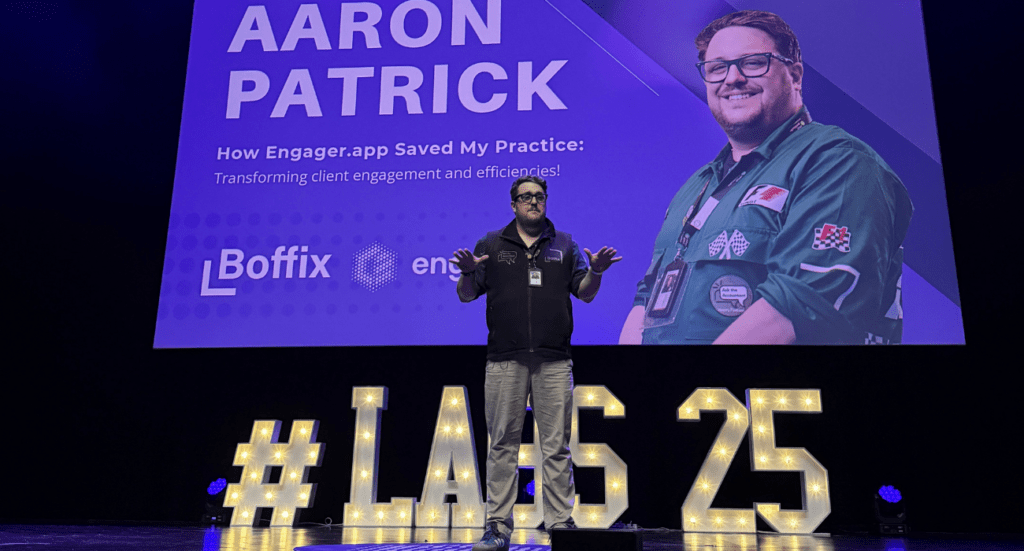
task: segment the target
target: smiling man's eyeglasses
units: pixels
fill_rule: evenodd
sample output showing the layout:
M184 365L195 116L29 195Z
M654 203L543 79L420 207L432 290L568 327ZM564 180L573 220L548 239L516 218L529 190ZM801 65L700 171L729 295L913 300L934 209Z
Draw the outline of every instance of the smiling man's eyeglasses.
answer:
M696 64L702 78L709 83L717 83L722 82L726 79L731 66L736 65L741 75L747 78L754 78L764 76L770 69L771 59L774 58L791 65L793 60L771 53L759 53L743 56L734 60L713 60L701 62Z
M517 203L522 204L529 204L536 200L538 204L543 204L546 202L547 194L541 193L536 194L521 194L515 197Z

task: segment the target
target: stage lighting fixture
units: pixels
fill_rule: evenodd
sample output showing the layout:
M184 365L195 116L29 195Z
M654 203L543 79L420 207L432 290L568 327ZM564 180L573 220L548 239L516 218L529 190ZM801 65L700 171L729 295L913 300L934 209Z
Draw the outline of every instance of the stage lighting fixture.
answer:
M223 500L217 497L227 487L227 482L225 478L219 478L210 483L207 489L207 494L204 513L200 522L206 523L219 524L227 524L230 519L230 513L221 504Z
M209 484L207 491L208 495L213 496L219 493L225 489L227 485L226 478L219 478Z
M879 523L879 530L881 534L905 534L909 532L905 503L899 490L890 485L882 485L874 497L874 505L876 517Z

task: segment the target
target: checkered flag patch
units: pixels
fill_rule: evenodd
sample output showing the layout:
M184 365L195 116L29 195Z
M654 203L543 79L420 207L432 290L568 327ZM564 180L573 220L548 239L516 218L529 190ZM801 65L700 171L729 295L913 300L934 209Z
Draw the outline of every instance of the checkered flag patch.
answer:
M729 246L733 253L738 256L742 256L749 246L750 244L739 230L734 230L734 231L729 240Z
M877 335L866 331L864 345L887 345L891 344L891 341L880 335Z
M728 244L728 234L724 230L720 235L713 240L709 245L709 252L710 256L715 256L719 254Z
M851 234L847 227L838 227L832 224L824 224L823 227L814 229L815 237L812 246L812 250L826 250L832 248L838 249L841 252L846 253L851 251L850 242Z

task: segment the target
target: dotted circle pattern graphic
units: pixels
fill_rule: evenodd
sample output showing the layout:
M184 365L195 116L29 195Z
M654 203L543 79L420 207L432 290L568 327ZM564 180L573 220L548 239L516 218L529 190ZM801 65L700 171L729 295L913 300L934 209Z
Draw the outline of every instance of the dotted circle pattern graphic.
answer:
M10 2L7 7L9 11L24 16L33 21L45 21L51 19L56 14L58 6L57 2L27 1Z

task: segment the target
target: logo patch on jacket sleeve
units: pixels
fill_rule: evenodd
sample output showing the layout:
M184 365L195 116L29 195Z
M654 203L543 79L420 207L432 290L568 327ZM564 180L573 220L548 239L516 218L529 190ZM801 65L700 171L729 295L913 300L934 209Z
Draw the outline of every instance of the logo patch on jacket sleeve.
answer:
M838 249L841 252L846 253L851 251L850 242L851 234L847 227L838 227L837 225L825 223L823 227L814 229L815 236L812 245L812 249L817 250L826 250L832 248Z
M789 193L789 190L773 185L767 184L760 184L749 189L738 206L753 205L763 206L776 212L781 212Z

